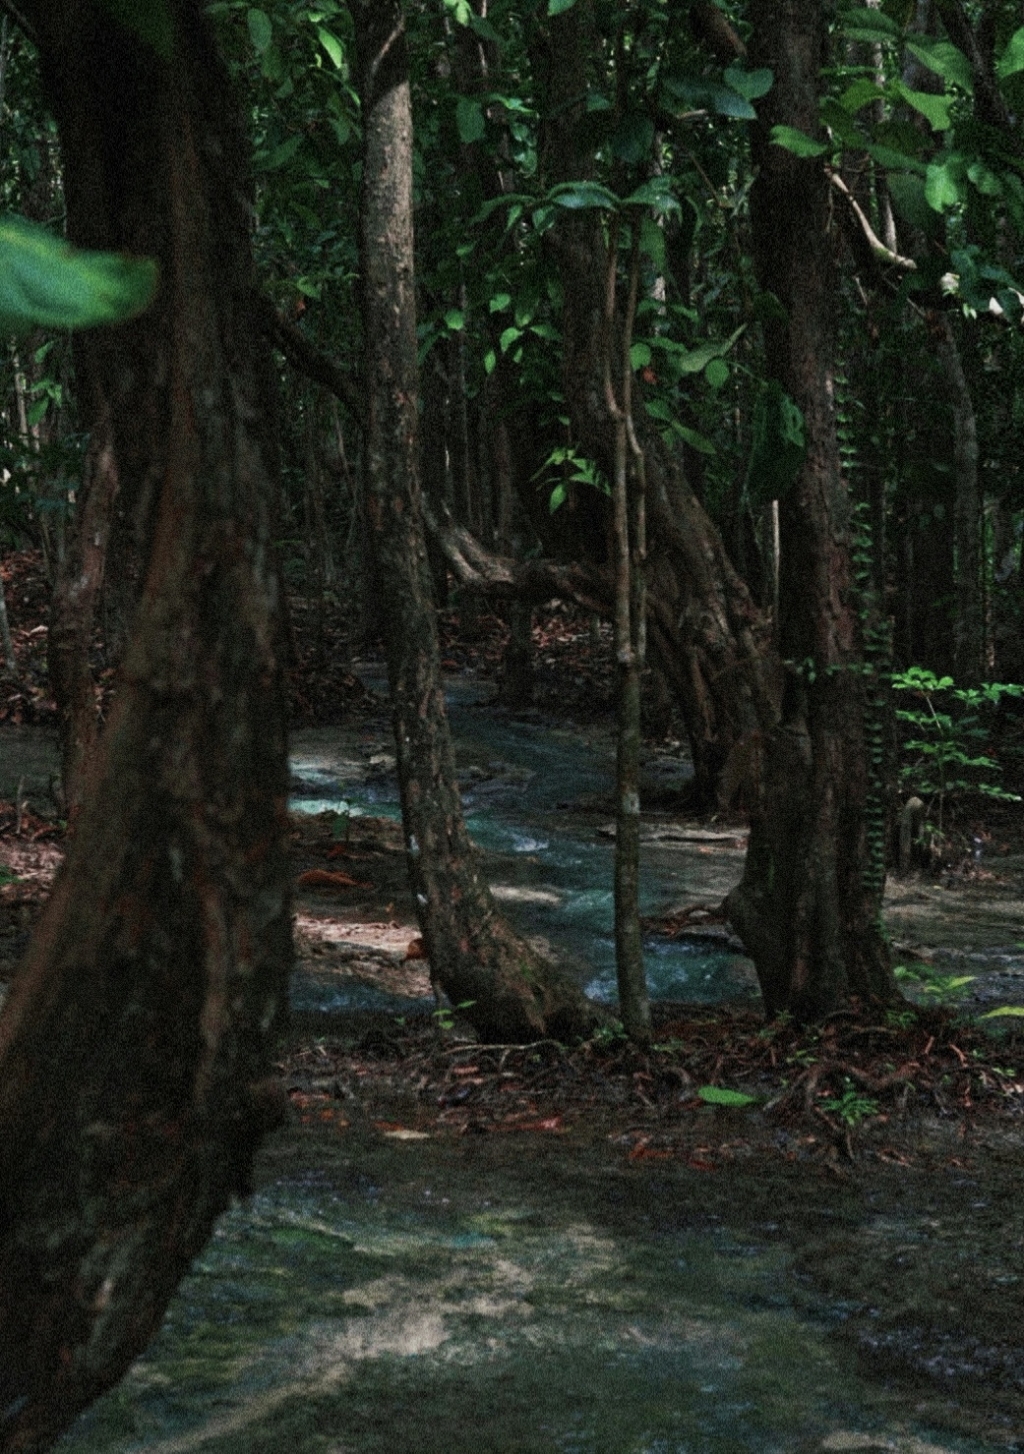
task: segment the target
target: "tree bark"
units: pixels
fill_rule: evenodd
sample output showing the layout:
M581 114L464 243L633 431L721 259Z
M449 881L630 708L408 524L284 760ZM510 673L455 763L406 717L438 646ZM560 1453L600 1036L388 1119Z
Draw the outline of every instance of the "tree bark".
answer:
M247 1190L253 1151L275 1108L266 1039L285 1003L290 956L286 801L288 777L271 511L277 496L272 384L255 331L246 148L230 114L227 83L196 0L169 0L173 53L164 58L92 0L64 0L28 8L64 148L71 240L92 242L93 208L117 225L124 246L157 254L162 280L157 303L133 327L117 370L110 344L111 434L125 438L137 427L120 412L133 397L156 427L136 463L160 480L144 586L113 712L95 753L74 839L0 1021L0 1445L6 1451L45 1450L83 1407L121 1376L155 1331L178 1282L233 1195Z
M754 961L769 1016L787 1010L801 1018L820 1017L852 996L879 1002L896 998L880 917L884 845L868 836L867 817L873 779L883 768L869 753L862 634L850 557L850 508L840 466L834 407L832 307L836 286L827 236L828 183L819 160L801 159L770 141L771 127L781 122L814 136L819 132L818 87L827 44L824 10L815 0L751 0L752 64L772 67L776 84L760 107L754 138L755 183L750 196L754 249L761 287L782 303L783 320L765 325L769 368L802 411L807 453L798 479L781 502L780 641L787 672L781 722L766 738L763 789L751 811L751 835L742 883L727 898L727 912Z
M577 1034L594 1024L599 1013L572 981L521 939L497 912L464 824L446 715L423 526L417 435L418 382L412 213L412 121L404 29L398 0L349 0L355 28L363 117L363 185L360 224L360 255L368 408L366 447L367 520L386 646L409 872L433 979L485 1039L510 1041Z

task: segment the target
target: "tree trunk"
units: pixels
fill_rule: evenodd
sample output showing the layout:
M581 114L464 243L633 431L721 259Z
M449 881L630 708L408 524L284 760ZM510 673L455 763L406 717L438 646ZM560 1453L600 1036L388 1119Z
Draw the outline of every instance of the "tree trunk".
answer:
M869 751L862 635L850 558L850 508L841 473L834 408L832 311L836 288L827 234L827 184L819 160L799 158L769 140L772 125L783 123L815 136L819 131L818 86L827 43L824 9L814 0L751 0L756 64L773 68L776 83L761 106L753 143L757 177L750 197L754 248L761 287L781 302L785 320L766 325L767 357L774 375L803 413L807 455L797 481L781 501L780 644L787 671L781 722L766 741L763 789L751 812L751 836L742 883L727 897L727 912L755 962L767 1012L790 1011L803 1019L821 1016L852 996L875 1001L893 1000L895 991L880 919L884 843L866 830L873 781L883 771Z
M368 392L367 455L367 520L385 636L410 878L433 978L485 1039L514 1040L578 1033L596 1021L597 1012L574 983L517 936L497 912L464 824L446 715L422 519L417 434L418 381L412 226L412 122L404 29L398 0L349 0L356 32L363 119L363 184L360 231L365 367Z
M777 719L779 686L770 622L731 565L719 533L690 488L678 460L670 454L637 405L634 427L646 461L649 540L648 601L651 651L678 701L687 729L694 766L694 795L710 807L715 803L719 776L736 744L751 733L768 731ZM610 480L614 466L614 428L603 399L604 280L607 272L607 247L600 217L595 211L559 211L561 216L545 236L557 262L564 287L562 380L574 435L583 453L596 461ZM569 10L540 24L532 53L545 117L539 156L546 185L590 177L595 162L587 135L588 68L597 50L592 0L581 0Z
M159 256L162 284L158 300L125 340L120 377L110 348L111 433L135 428L119 411L134 394L156 427L140 460L161 478L145 583L113 713L95 753L74 839L0 1021L0 1445L6 1451L46 1449L84 1406L119 1379L156 1330L175 1287L233 1195L247 1190L253 1152L276 1101L268 1076L267 1031L283 1013L290 957L286 814L287 766L271 510L277 496L271 379L255 329L245 147L228 111L226 77L215 59L204 17L195 0L168 0L174 52L163 59L98 2L27 5L63 144L71 240L91 243L97 216L117 228L122 246Z
M931 320L939 333L937 354L944 373L953 424L954 488L954 532L956 605L953 630L954 676L959 687L975 686L981 680L984 655L984 615L982 602L981 505L979 482L979 456L976 417L956 335L948 316Z

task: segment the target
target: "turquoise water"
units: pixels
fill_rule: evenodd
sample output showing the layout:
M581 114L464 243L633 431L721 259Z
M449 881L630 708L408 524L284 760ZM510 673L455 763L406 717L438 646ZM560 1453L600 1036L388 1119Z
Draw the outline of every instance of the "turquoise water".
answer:
M449 1145L380 1143L306 1145L317 1167L276 1176L246 1205L226 1215L172 1305L161 1333L121 1386L88 1412L61 1446L66 1454L186 1454L343 1454L791 1454L881 1449L904 1454L993 1454L998 1445L936 1432L893 1391L860 1377L851 1350L829 1337L844 1311L813 1296L793 1275L791 1250L771 1221L739 1231L696 1210L693 1181L623 1173L599 1151L588 1175L570 1146L532 1168L525 1146L511 1168Z
M523 933L540 935L574 958L588 994L606 1003L616 999L613 929L613 842L598 831L613 818L614 757L607 741L537 723L496 716L479 706L480 686L459 683L448 708L457 751L467 825L475 841L488 853L500 856L495 881L503 909ZM645 959L651 998L717 1002L727 999L757 999L750 982L737 974L737 952L712 941L686 940L671 942L652 937L645 943ZM320 758L299 752L293 756L293 811L333 811L401 818L395 773L382 768L367 778L358 763L351 764L351 776L321 766L330 738L324 734ZM689 888L685 853L645 853L642 881L642 913L652 915ZM297 986L304 1008L310 996ZM687 769L680 763L680 781Z

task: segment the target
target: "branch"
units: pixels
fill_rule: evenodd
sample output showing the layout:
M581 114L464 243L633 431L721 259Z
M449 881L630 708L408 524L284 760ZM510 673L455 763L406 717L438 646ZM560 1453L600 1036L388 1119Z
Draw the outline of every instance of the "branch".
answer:
M914 271L918 268L916 262L893 251L876 234L867 216L846 183L839 174L830 169L826 169L832 186L844 197L868 245L876 263L890 265L906 271Z
M281 351L289 363L308 378L322 385L350 410L360 424L364 425L366 411L364 399L357 377L309 341L301 330L285 318L265 296L259 294L256 305L258 321L271 343Z
M473 592L508 600L516 599L538 604L554 599L571 600L588 611L608 616L612 607L612 582L607 572L601 568L536 559L519 560L490 553L466 528L454 522L446 510L438 521L425 498L421 502L422 515L428 532L440 550L459 585Z

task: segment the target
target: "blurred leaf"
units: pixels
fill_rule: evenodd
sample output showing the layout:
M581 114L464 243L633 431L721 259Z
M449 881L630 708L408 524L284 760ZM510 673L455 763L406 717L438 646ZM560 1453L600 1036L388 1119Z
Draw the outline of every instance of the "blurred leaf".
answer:
M580 181L562 184L552 189L547 199L551 202L566 209L577 210L596 208L616 210L620 201L613 192L598 183L589 181Z
M826 144L815 140L800 131L786 125L774 125L771 131L771 142L802 158L820 157L829 150Z
M577 0L549 0L548 8L547 12L549 16L555 16L563 13L571 9Z
M485 118L481 103L477 100L466 97L459 97L457 101L456 116L460 140L465 146L481 141L485 134Z
M768 68L746 71L735 65L731 65L724 73L723 79L728 86L749 102L755 100L766 94L771 88L774 82L773 72Z
M964 194L962 184L964 169L962 158L958 154L953 154L943 161L928 164L925 182L925 197L930 207L937 212L956 206L963 200Z
M758 1098L752 1095L716 1086L703 1086L698 1089L697 1094L701 1100L709 1104L733 1107L741 1107L756 1104Z
M343 65L344 55L343 48L340 41L329 31L322 27L317 26L317 35L321 45L336 68L341 69Z
M263 10L256 8L249 8L247 15L247 23L251 41L256 52L262 55L270 46L273 36L272 26L269 18Z
M1010 38L996 66L997 75L1000 80L1004 80L1024 70L1024 28L1019 28Z
M922 36L916 36L906 40L906 49L926 67L942 77L949 84L955 85L968 94L973 94L973 76L968 58L956 47L948 41Z
M123 321L140 313L149 305L156 291L158 275L155 261L112 253L76 250L38 225L10 215L0 220L0 329L8 333L24 332L36 326L51 329L74 329Z
M893 87L893 91L928 120L933 129L940 131L949 129L951 125L950 110L954 99L947 95L940 95L912 90L901 82L896 82Z

